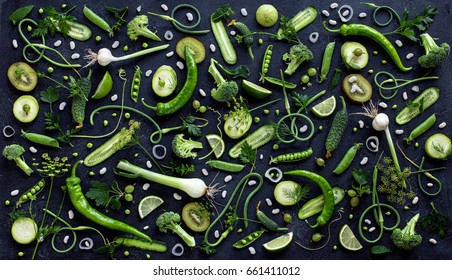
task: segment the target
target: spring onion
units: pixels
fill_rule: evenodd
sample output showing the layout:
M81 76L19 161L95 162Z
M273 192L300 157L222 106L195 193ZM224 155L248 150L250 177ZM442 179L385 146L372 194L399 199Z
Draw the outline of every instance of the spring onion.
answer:
M97 62L102 66L107 66L112 62L125 60L138 57L144 55L152 53L158 51L166 49L169 47L169 44L165 44L151 48L146 49L129 54L124 56L118 57L113 56L111 51L107 48L103 48L99 49L98 53L93 52L91 49L87 49L88 53L84 58L90 61L88 63L85 67L90 66Z

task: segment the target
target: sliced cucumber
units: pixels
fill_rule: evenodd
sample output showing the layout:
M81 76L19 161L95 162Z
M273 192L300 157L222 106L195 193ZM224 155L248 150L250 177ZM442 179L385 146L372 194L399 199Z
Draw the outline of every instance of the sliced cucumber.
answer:
M161 97L165 97L170 95L176 89L177 83L177 75L175 71L171 66L167 65L163 65L158 68L153 76L152 81L152 88L155 93L156 94Z
M300 201L303 198L304 194L302 186L298 183L290 180L285 180L287 181L282 181L276 185L275 189L274 190L274 196L277 202L282 205L285 206L289 206L294 205Z
M440 91L438 87L430 87L426 89L411 102L398 113L394 121L399 125L403 125L407 123L431 106L438 100L440 95Z
M11 233L13 238L17 243L22 244L28 244L32 242L36 239L38 232L38 227L34 220L30 218L26 217L21 217L23 218L19 218L13 222L11 229Z
M70 28L68 32L68 36L76 40L81 41L86 41L91 38L92 34L92 33L91 29L87 26L78 22L71 21L67 21L68 24Z
M241 150L246 141L251 147L251 148L256 149L264 145L269 142L275 137L276 133L276 127L272 124L267 124L260 127L247 136L231 148L228 153L230 157L234 158L238 158L240 156Z
M425 143L424 147L426 152L428 156L434 159L437 159L446 160L448 156L452 154L452 146L451 139L447 136L441 133L436 133L428 138Z
M298 215L299 220L304 220L314 215L319 213L323 210L324 204L324 197L323 195L319 195L305 203L299 210ZM345 196L345 190L339 187L333 187L334 203L336 205L342 201Z

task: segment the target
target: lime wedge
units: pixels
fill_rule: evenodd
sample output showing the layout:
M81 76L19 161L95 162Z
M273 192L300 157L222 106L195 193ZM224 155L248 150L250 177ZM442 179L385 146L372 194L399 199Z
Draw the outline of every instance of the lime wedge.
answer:
M350 227L346 224L344 224L340 230L339 235L339 241L342 246L346 249L352 251L357 251L363 248L363 247L359 241L354 234Z
M271 95L272 93L273 92L261 86L251 82L247 80L242 80L242 90L251 97L258 99L262 99L267 97Z
M108 70L106 71L103 77L99 83L92 97L92 99L100 99L108 95L112 89L113 83L112 77Z
M287 248L291 243L293 239L293 232L289 232L273 239L267 243L263 244L263 246L267 251L272 252L279 252Z
M165 201L159 197L151 195L152 196L147 196L143 198L140 202L138 206L138 211L139 215L142 219L148 215L163 203Z
M219 135L215 134L209 134L205 136L210 146L211 147L216 158L220 158L224 152L225 150L225 145L224 141Z
M317 116L321 118L327 117L331 115L334 111L336 107L336 101L335 96L332 96L328 98L317 104L311 108L311 111Z

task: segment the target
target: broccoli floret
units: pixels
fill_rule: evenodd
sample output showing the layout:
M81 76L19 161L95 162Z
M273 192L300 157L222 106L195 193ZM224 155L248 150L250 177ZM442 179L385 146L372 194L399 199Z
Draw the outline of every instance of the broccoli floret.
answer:
M442 43L442 44L438 46L434 39L427 33L420 34L422 44L425 50L425 54L418 58L418 63L421 67L426 68L432 68L437 66L442 63L446 60L450 53L450 45L446 43Z
M228 102L232 101L235 96L237 95L238 91L238 86L236 82L232 80L228 81L222 76L215 64L215 60L211 59L208 71L214 79L217 87L211 90L211 96L216 100L222 102Z
M178 134L173 138L172 145L172 149L173 151L178 157L183 158L188 158L190 157L195 158L198 154L192 150L196 149L202 149L203 146L201 142L190 139L186 139L184 138L184 134Z
M133 40L137 40L139 36L141 36L157 41L161 41L161 39L157 36L155 32L150 31L148 28L148 17L145 15L139 15L134 18L128 23L128 28L127 33L130 39Z
M412 250L422 242L422 236L415 231L415 227L419 219L420 215L419 213L410 219L406 225L403 229L398 228L394 229L390 237L393 242L395 246L403 250Z
M172 211L168 211L163 213L156 219L156 224L161 232L165 233L169 230L181 237L184 242L190 247L192 247L196 246L196 242L194 238L194 237L189 234L180 226L181 218L179 214Z
M282 59L288 64L286 70L283 72L288 75L292 75L298 68L301 64L303 62L312 60L313 56L312 52L308 49L308 47L301 43L296 44L290 47L289 52L284 53Z
M13 160L15 161L17 166L23 170L27 175L30 175L33 171L31 167L27 164L22 155L25 151L25 150L21 145L17 144L13 144L6 146L3 150L2 155L9 160Z

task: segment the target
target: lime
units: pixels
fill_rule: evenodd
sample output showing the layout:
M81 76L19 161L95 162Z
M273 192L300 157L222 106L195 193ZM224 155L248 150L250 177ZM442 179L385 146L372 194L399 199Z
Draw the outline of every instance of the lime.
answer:
M350 227L346 224L344 224L340 230L339 235L339 241L342 246L346 249L352 251L357 251L363 248L363 247L359 241L354 234Z
M144 218L145 217L158 207L164 202L162 198L155 196L151 195L143 198L140 202L138 206L138 211L140 218Z
M242 80L242 90L251 97L258 99L262 99L267 97L271 95L272 93L273 92L261 86L251 82L247 80Z
M113 83L112 77L108 70L107 70L98 85L92 97L94 99L100 99L104 97L109 94L112 89Z
M317 104L311 108L312 112L317 116L322 118L330 116L334 111L336 107L336 101L335 96L332 96L328 98Z
M205 136L210 146L211 147L216 158L220 158L224 152L225 150L225 145L224 141L219 135L215 134L208 134Z
M428 138L425 143L424 147L426 152L428 156L434 159L446 159L448 155L452 154L452 148L451 139L447 136L441 133L436 133Z
M39 106L38 102L34 96L30 95L22 95L14 102L13 107L13 114L17 120L18 120L23 123L27 123L31 122L37 117L39 110Z
M263 246L267 251L272 252L279 252L287 248L291 243L293 239L293 232L289 232L287 233L282 235L278 237L273 239L267 243L263 244Z

